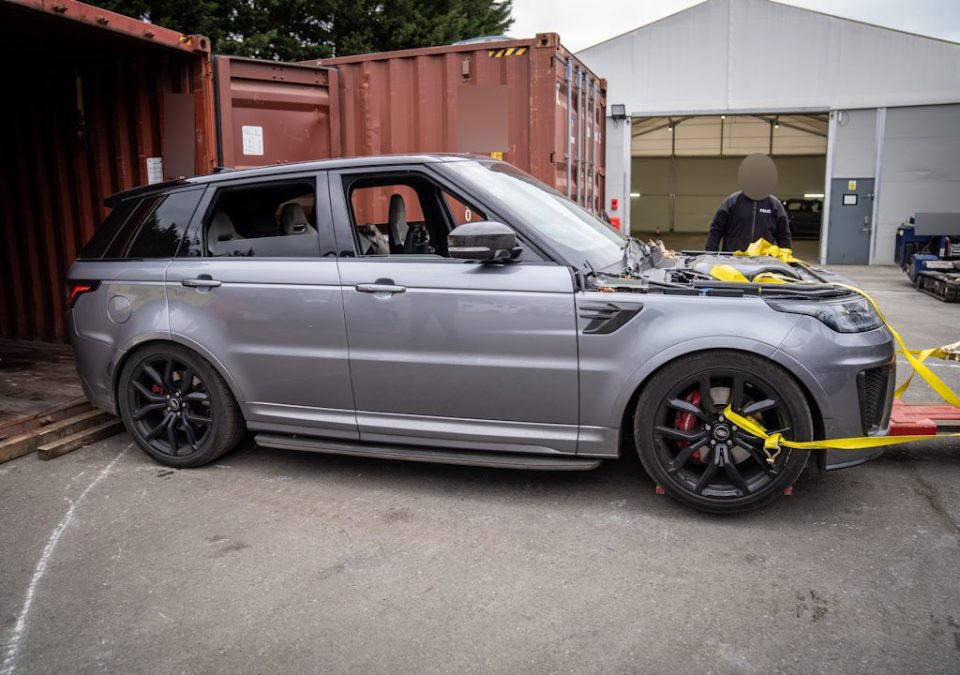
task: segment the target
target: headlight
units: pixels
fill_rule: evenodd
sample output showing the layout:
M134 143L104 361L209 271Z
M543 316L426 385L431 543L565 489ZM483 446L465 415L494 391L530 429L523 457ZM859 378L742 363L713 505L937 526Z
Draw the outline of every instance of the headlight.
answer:
M768 305L777 311L809 315L816 318L835 331L842 333L855 333L875 329L883 325L883 321L868 301L860 295L835 299L775 298L765 298Z

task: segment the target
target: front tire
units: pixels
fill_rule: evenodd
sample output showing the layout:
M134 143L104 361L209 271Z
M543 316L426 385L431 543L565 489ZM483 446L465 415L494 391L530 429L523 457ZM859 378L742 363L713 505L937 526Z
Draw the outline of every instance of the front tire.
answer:
M810 453L784 448L772 465L762 451L763 441L744 433L721 416L728 402L737 414L755 419L769 431L780 431L790 440L811 440L814 432L813 418L803 392L788 372L766 359L739 352L714 350L684 357L668 364L653 376L639 397L635 418L635 439L640 459L648 474L674 498L701 511L725 514L751 510L771 503L796 481L805 465Z
M197 467L211 462L235 447L244 433L244 424L239 407L223 379L208 362L190 350L175 344L154 344L142 348L129 358L121 373L118 389L119 409L127 430L145 452L159 462L177 468Z

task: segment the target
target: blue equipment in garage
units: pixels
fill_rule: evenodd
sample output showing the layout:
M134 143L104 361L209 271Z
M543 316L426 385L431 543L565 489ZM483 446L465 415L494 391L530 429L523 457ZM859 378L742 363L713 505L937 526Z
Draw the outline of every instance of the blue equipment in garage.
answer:
M960 302L960 214L946 214L918 213L897 229L895 260L906 273L917 289L946 302Z

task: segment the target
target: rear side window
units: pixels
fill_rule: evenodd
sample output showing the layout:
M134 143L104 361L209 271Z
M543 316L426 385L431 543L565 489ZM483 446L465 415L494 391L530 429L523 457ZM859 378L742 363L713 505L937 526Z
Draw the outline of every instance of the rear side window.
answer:
M114 208L110 212L104 221L96 230L93 236L84 247L80 255L80 259L98 259L103 257L118 234L130 218L131 214L135 211L141 200L135 199L129 199L121 202Z
M205 231L206 255L216 257L316 257L321 255L317 227L317 206L314 182L307 180L292 181L221 188L204 220Z
M127 249L125 258L171 258L175 256L185 236L188 225L203 193L202 189L173 192L165 196L159 201L144 219L134 239Z

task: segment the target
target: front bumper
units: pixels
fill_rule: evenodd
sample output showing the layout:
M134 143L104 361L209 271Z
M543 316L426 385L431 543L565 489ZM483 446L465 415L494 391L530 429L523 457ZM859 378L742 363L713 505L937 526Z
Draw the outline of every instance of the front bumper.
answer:
M774 357L798 376L811 394L821 414L824 439L887 435L895 385L896 365L894 339L885 327L861 333L837 333L813 317L803 316L780 346ZM818 457L821 467L830 470L851 467L879 456L883 450L873 449L848 451L828 450Z

